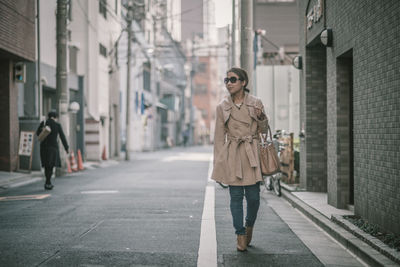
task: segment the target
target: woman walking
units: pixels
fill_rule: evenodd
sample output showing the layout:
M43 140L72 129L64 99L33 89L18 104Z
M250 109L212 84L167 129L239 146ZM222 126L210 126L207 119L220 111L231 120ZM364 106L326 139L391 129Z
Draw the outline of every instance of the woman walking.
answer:
M238 68L231 68L228 72L224 82L229 93L218 105L216 109L216 122L214 142L214 165L212 177L215 181L229 185L230 199L230 208L233 220L233 224L237 238L237 251L246 251L252 239L253 229L257 216L260 203L259 186L262 176L260 168L259 151L259 133L266 133L268 128L268 121L261 100L249 94L249 90L245 87L248 85L248 76L245 70ZM245 220L245 226L243 220L243 198L246 197L247 207L247 214Z
M68 155L69 147L62 129L61 125L57 121L58 114L54 111L48 112L48 118L45 122L41 122L36 132L37 135L39 136L44 126L49 126L51 130L50 134L41 142L40 147L41 166L45 168L45 173L46 181L44 187L46 190L50 190L54 187L51 183L51 178L53 171L53 167L61 167L61 163L57 138L59 135L63 145Z

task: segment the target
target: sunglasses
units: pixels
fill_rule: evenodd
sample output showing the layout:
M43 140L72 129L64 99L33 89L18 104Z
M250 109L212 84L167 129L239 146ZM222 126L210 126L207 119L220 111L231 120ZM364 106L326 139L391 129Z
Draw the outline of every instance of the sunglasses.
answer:
M239 78L239 79L235 77L229 77L231 78L226 77L225 79L224 77L224 83L227 84L229 83L227 82L236 83L237 81L238 80L243 80Z

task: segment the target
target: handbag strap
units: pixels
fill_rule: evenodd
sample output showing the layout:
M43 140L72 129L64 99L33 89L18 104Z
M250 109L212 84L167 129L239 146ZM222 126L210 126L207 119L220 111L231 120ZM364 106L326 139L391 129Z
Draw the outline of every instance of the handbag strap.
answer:
M264 137L263 133L260 132L259 134L260 136L260 140L262 144L266 143L266 142L268 138L268 134L269 134L271 142L272 142L273 138L272 140L272 133L269 125L268 123L268 128L267 135L264 139Z

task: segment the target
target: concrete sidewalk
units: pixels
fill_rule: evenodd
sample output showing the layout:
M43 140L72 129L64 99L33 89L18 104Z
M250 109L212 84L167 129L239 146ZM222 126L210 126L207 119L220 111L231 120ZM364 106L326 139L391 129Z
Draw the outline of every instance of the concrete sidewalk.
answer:
M5 189L21 186L32 183L40 181L42 179L43 175L41 171L33 171L29 173L21 172L10 172L0 171L0 190L7 190Z
M400 253L390 248L384 243L359 229L343 218L344 215L354 215L354 211L339 209L327 204L327 193L297 191L297 188L282 183L282 196L294 207L300 211L346 248L366 263L372 266L400 266Z
M0 190L6 190L10 188L13 188L26 185L33 183L38 182L42 180L44 183L44 174L43 169L41 171L21 172L10 172L0 171ZM84 171L100 168L104 168L118 164L119 161L111 159L104 161L88 161L83 163L84 168L83 172ZM77 172L68 173L64 176L72 176L83 171L79 171Z

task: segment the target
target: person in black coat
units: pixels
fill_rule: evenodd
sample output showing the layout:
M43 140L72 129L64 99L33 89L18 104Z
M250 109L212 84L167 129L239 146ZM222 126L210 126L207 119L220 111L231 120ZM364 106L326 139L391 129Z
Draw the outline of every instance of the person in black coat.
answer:
M51 178L54 167L61 167L61 163L57 138L58 134L67 153L68 154L69 147L61 125L57 122L58 114L54 111L48 112L48 118L45 122L41 122L36 132L38 137L42 130L45 125L50 127L51 131L49 135L41 142L40 147L40 152L41 164L45 169L45 176L46 178L45 189L50 190L54 187L51 183Z

